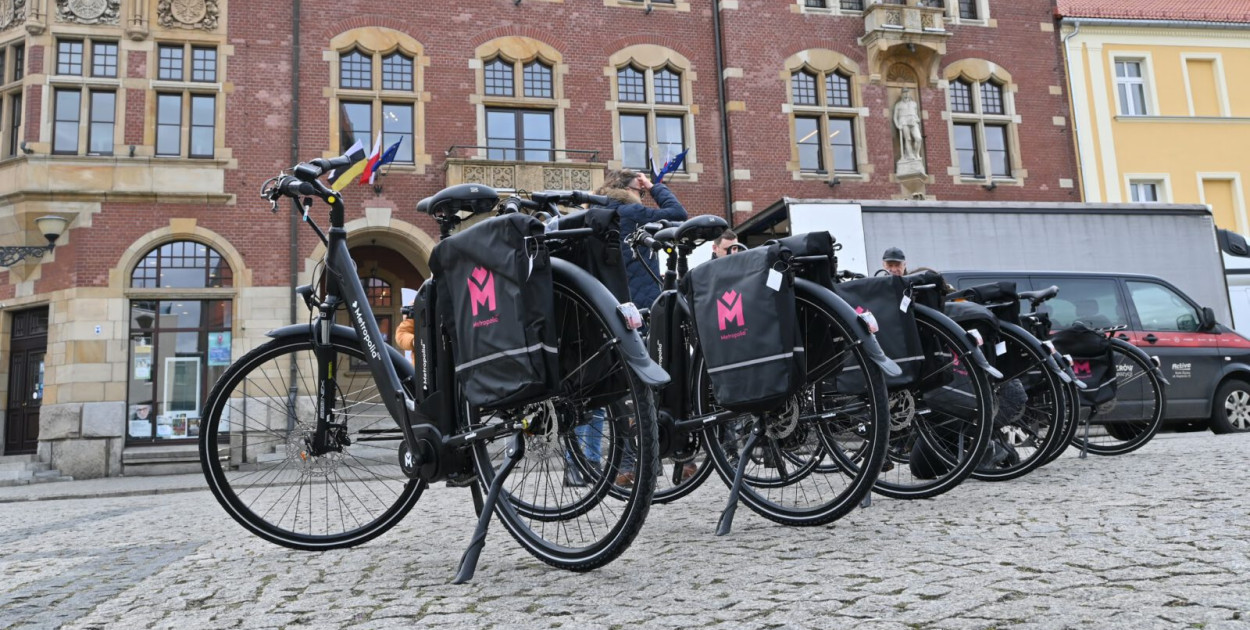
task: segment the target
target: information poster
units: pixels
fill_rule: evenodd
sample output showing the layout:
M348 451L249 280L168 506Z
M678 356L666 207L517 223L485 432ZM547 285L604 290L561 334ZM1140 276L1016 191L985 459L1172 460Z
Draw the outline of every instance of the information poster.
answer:
M231 332L214 332L208 334L208 366L212 367L221 366L229 366L231 362Z
M133 379L140 381L151 381L152 345L139 344L134 347L133 372Z

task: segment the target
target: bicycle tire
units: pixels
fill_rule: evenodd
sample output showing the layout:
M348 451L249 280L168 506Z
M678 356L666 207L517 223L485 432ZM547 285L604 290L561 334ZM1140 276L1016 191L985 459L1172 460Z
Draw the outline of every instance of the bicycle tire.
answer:
M790 526L816 526L833 522L858 507L871 490L884 459L889 427L884 374L855 340L852 326L801 293L796 300L798 319L808 362L808 385L792 400L793 418L785 417L792 410L786 409L753 448L739 497L750 509L769 520ZM705 427L705 442L716 470L725 483L731 486L738 463L738 453L756 416L742 413L730 420ZM699 415L713 413L715 407L701 352L696 351L694 366L694 397ZM851 366L868 376L860 379L852 393L837 391L836 378ZM802 464L793 474L783 466L786 460Z
M312 336L293 336L272 340L250 351L228 368L207 398L199 445L202 468L211 491L228 513L247 530L264 539L289 548L316 551L355 546L379 536L404 518L420 497L427 483L407 478L399 464L399 447L403 442L402 432L381 403L371 372L351 370L351 360L365 361L357 341L335 332L329 342L338 354L336 369L340 418L345 416L352 444L341 452L309 457L304 441L315 427L317 373ZM288 403L292 386L305 393ZM369 516L362 522L351 511L364 510ZM280 504L294 489L296 493L292 503ZM337 515L339 531L331 531Z
M1066 415L1060 434L1060 438L1053 445L1051 451L1047 454L1044 465L1052 463L1064 453L1072 443L1080 422L1080 414L1081 410L1079 393L1079 389L1073 381L1067 384L1064 392Z
M878 477L873 491L884 496L897 499L915 499L930 498L950 491L969 476L980 462L992 431L992 397L988 374L976 365L965 349L965 341L955 338L940 322L917 310L916 323L923 340L927 334L952 359L924 377L928 378L949 371L953 373L950 384L925 392L916 387L890 393L894 396L910 396L913 401L912 412L908 418L891 418L892 427L889 454L893 466ZM945 470L929 476L930 471L918 475L911 459L918 440L924 440L927 451L938 458ZM932 408L940 389L963 400L973 399L960 408L961 417Z
M1067 418L1064 390L1066 386L1059 376L1044 364L1047 356L1031 335L1026 339L1027 331L1004 324L1001 329L1003 352L998 355L1000 371L1004 372L1004 377L992 386L996 392L1014 379L1019 379L1027 396L1024 412L1020 417L993 429L991 438L1006 442L1017 458L1014 462L995 468L977 467L972 474L974 478L984 481L1006 481L1018 478L1044 465L1062 434ZM1011 372L1001 366L1013 366Z
M1110 414L1120 417L1105 418L1105 411L1092 417L1083 410L1081 423L1071 443L1078 448L1088 448L1089 453L1109 456L1126 454L1139 449L1149 442L1159 430L1166 405L1166 394L1154 366L1139 349L1123 340L1111 338L1111 348L1114 368L1117 374L1117 393ZM1139 399L1143 410L1134 414L1130 405L1136 405ZM1097 435L1099 427L1105 435ZM1122 367L1132 367L1128 371Z
M638 535L648 513L656 484L658 443L653 392L636 378L616 344L608 343L604 346L611 359L605 379L623 370L625 388L616 404L605 405L605 409L626 409L625 414L604 419L603 426L610 429L593 438L609 444L599 468L587 470L577 463L567 448L578 439L575 428L589 424L586 413L561 413L561 408L577 408L576 397L560 396L510 410L497 410L487 417L465 405L461 417L467 431L489 425L492 417L518 415L526 418L525 453L505 482L494 512L509 532L528 552L547 564L572 571L588 571L607 564L624 552ZM610 328L588 300L557 280L555 284L555 317L558 347L563 351L585 338L596 340L579 347L597 347L599 339L610 339ZM490 485L511 435L500 439L476 442L472 448L479 485L484 490ZM587 477L585 486L565 486L561 478L573 464ZM617 478L625 471L628 448L632 450L634 460L632 485L617 485ZM579 321L594 321L598 328L570 324ZM581 320L573 309L580 309Z

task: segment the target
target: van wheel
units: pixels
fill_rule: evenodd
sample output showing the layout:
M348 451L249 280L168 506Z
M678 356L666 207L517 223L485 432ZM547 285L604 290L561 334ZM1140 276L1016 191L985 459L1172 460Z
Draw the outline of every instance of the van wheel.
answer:
M1213 413L1210 426L1213 433L1220 434L1250 431L1250 385L1243 381L1231 380L1222 385L1215 396Z

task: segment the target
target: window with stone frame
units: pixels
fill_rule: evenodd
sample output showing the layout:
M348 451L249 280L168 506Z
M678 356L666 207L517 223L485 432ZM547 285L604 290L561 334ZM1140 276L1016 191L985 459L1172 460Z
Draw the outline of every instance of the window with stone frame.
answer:
M218 122L221 118L221 78L220 57L216 47L185 43L164 42L157 45L155 55L155 75L153 83L155 103L154 134L154 155L159 158L211 159L216 157L218 144Z
M658 167L687 148L687 124L690 111L689 96L683 86L682 70L667 64L659 67L644 67L632 61L617 69L616 93L617 97L617 113L621 163L624 168L648 169L648 148ZM684 163L676 172L686 172Z
M48 79L51 88L51 98L46 110L52 123L52 155L113 155L119 119L118 96L121 90L119 42L115 39L73 38L58 38L55 43L52 71ZM7 99L8 141L5 146L6 156L16 156L20 148L20 126L22 115L20 108L22 103L20 85ZM17 66L7 75L17 80L23 73L24 55L15 49Z
M370 53L359 47L354 46L338 53L336 96L338 115L338 152L345 152L357 141L369 153L381 135L381 150L399 142L394 163L399 164L414 164L416 152L415 138L421 123L418 119L418 64L416 51L397 49L382 53Z
M948 91L952 136L952 145L960 177L979 180L992 179L1010 179L1014 177L1013 167L1014 159L1013 135L1014 117L1011 111L1010 92L1004 83L991 77L982 81L975 81L961 76L949 82Z
M855 174L859 172L859 143L856 130L859 111L854 105L854 80L850 73L840 68L821 70L805 65L789 74L790 107L793 115L793 139L798 161L798 172L817 175L840 174Z
M539 56L523 59L511 57L502 51L498 51L482 61L482 102L485 107L484 118L484 155L489 160L532 162L554 162L560 157L557 139L557 93L559 88L554 61Z
M213 247L197 241L181 240L162 244L149 251L132 269L129 293L129 349L127 397L127 443L136 445L192 442L198 438L203 405L209 389L232 361L233 300L221 290L233 287L233 274L229 265Z
M814 13L827 13L836 14L847 13L858 14L864 10L866 4L871 4L870 0L795 0L799 3L800 10L815 9Z
M0 160L19 156L21 144L23 140L22 126L24 118L23 80L25 67L24 45L20 42L5 46L0 46L0 151Z

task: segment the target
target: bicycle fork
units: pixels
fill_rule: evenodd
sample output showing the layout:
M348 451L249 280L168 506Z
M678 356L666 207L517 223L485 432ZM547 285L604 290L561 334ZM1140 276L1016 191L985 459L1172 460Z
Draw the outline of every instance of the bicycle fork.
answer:
M495 505L501 492L503 484L509 474L524 455L525 444L522 432L515 432L505 452L505 459L496 472L480 509L478 521L468 547L462 557L453 584L464 584L473 578L480 555L484 548L487 531Z
M760 437L764 435L766 426L763 414L756 417L751 433L739 455L739 461L736 469L727 504L720 518L716 532L716 536L724 536L730 533L734 516L739 500L746 467L750 460L750 454Z

